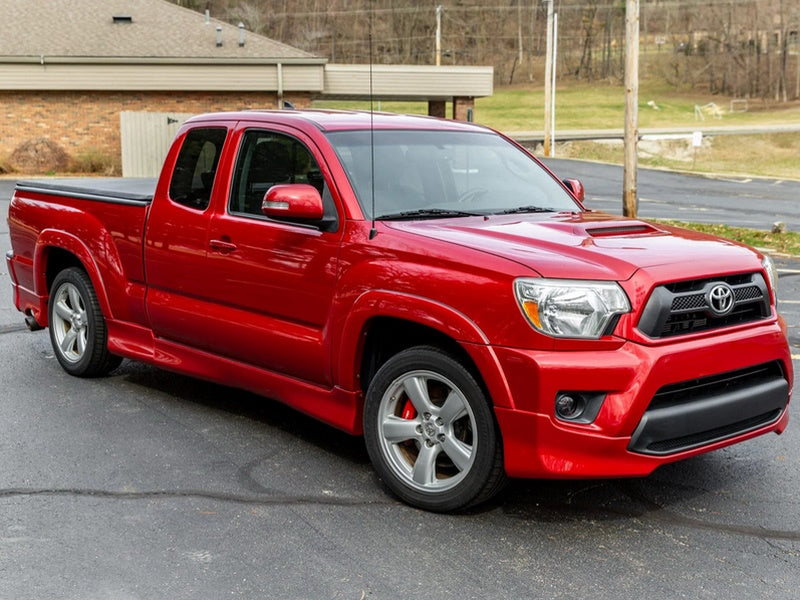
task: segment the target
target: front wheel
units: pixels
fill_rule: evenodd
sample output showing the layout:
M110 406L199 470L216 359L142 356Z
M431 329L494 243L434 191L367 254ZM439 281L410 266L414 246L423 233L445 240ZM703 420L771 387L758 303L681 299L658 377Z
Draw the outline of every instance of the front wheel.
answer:
M86 377L104 375L118 366L122 359L110 353L107 348L107 332L105 320L102 314L96 294L86 272L76 267L70 267L60 272L56 277L51 288L49 303L49 333L55 355L64 370L72 375Z
M376 471L389 488L404 501L419 508L440 512L453 511L466 508L487 500L499 490L505 481L501 441L492 410L483 391L469 371L455 359L433 347L414 347L401 352L388 360L377 372L367 391L364 415L364 431L366 447Z

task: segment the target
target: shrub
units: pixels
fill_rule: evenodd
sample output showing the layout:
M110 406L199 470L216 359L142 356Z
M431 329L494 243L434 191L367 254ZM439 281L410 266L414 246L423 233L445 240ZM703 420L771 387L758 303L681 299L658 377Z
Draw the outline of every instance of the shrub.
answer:
M10 162L18 170L34 174L49 173L66 170L69 162L69 157L65 150L58 144L47 138L41 137L25 141L16 147L10 156Z
M71 172L100 174L110 176L115 175L119 175L121 170L118 161L107 153L95 147L89 147L71 159L69 167Z

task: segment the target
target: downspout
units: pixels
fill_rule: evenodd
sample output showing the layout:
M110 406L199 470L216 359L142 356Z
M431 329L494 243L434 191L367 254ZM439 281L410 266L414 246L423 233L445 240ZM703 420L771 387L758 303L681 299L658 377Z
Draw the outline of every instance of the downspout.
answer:
M277 97L278 109L282 110L284 105L283 96L283 80L282 63L278 62L277 65L277 86L278 88L277 93Z

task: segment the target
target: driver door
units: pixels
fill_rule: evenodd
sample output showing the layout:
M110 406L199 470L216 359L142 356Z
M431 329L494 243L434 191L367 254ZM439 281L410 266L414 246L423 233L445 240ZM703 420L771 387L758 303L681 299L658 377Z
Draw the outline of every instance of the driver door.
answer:
M266 128L262 124L238 130L237 152L226 206L213 214L208 232L208 252L206 260L207 300L215 305L217 317L209 327L216 351L243 362L325 386L332 385L331 354L328 320L334 293L338 266L337 261L342 229L339 225L340 213L333 196L330 177L312 142L298 132ZM261 202L270 186L282 183L309 183L319 190L325 206L325 220L315 224L273 220L261 213Z

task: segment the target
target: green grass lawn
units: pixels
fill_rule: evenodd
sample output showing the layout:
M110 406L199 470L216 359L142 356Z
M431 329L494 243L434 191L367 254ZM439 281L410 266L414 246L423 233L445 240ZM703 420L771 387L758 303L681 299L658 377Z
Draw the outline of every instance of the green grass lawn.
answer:
M663 223L691 229L744 243L767 251L771 253L776 253L788 256L800 256L800 234L795 232L773 233L766 231L716 224L705 224L681 222L670 220L655 220Z
M685 171L745 174L800 179L800 135L796 133L763 135L722 135L708 138L695 154L686 140L675 140L651 152L640 143L639 165ZM800 101L788 104L750 100L747 112L730 112L730 99L699 92L678 92L664 85L642 82L639 93L639 128L696 127L701 123L695 119L694 106L715 102L723 112L721 120L707 117L703 124L740 126L774 124L800 124ZM571 83L558 86L556 93L556 138L559 130L601 129L623 128L624 123L624 88L620 85ZM516 85L495 88L493 96L476 99L475 118L477 122L507 133L543 130L544 89L535 86ZM682 223L680 225L794 256L800 256L800 233L779 234L725 226ZM622 163L623 148L621 143L582 142L559 144L556 149L557 156ZM427 102L381 102L375 101L375 110L413 114L427 114ZM369 101L316 101L314 107L370 109ZM453 110L448 104L448 115ZM652 101L658 109L647 103Z
M778 103L766 104L760 100L750 100L747 112L730 112L730 99L697 92L676 92L662 85L643 83L639 91L639 128L695 127L700 123L695 118L694 105L702 106L714 102L723 113L721 120L706 116L705 125L754 125L784 123L800 123L800 104L782 105ZM555 116L556 130L622 128L624 124L624 88L620 85L605 85L581 83L571 83L556 88ZM505 132L542 130L544 126L544 94L542 89L525 86L497 87L493 96L476 99L476 121ZM653 103L657 109L647 103Z
M715 172L745 174L787 178L800 178L800 134L782 134L735 136L715 136L687 160L687 141L676 141L672 153L669 145L650 153L640 144L640 165L698 172ZM677 92L666 85L643 81L639 91L639 129L728 125L737 126L776 124L800 124L800 102L785 104L751 99L747 112L730 112L730 99L701 92ZM557 86L555 119L557 140L559 131L587 129L621 129L624 125L624 89L621 85L573 83ZM531 85L495 87L493 96L476 99L475 118L477 122L507 133L543 130L543 88ZM557 156L621 163L623 155L621 144L599 144L591 142L576 142L555 148ZM377 110L415 114L427 114L427 102L385 102L376 100L373 107ZM370 109L369 101L315 101L314 107ZM702 122L695 119L694 105L704 105L712 102L716 103L722 113L721 120L709 116Z
M706 138L702 146L695 151L689 139L673 140L661 142L654 148L650 142L640 142L638 160L639 166L697 173L718 173L792 179L800 179L800 133L781 133L760 135L721 135ZM621 141L607 142L576 141L556 145L556 157L573 158L619 164L623 163L623 146Z
M695 119L693 107L715 102L723 112L722 120L706 117L705 125L756 125L789 123L800 124L800 103L783 104L751 99L747 112L730 112L730 99L701 92L676 92L664 85L642 82L639 92L639 128L650 128L698 126L699 122ZM624 124L624 88L620 85L574 83L559 85L556 91L556 130L622 128ZM495 87L493 96L476 99L475 121L504 132L529 131L541 131L544 127L544 93L541 86L516 85ZM427 102L413 102L380 101L376 99L373 106L377 110L415 114L427 114ZM315 101L313 106L329 108L350 108L369 110L369 101ZM658 108L647 105L652 101ZM448 105L448 115L453 110Z

